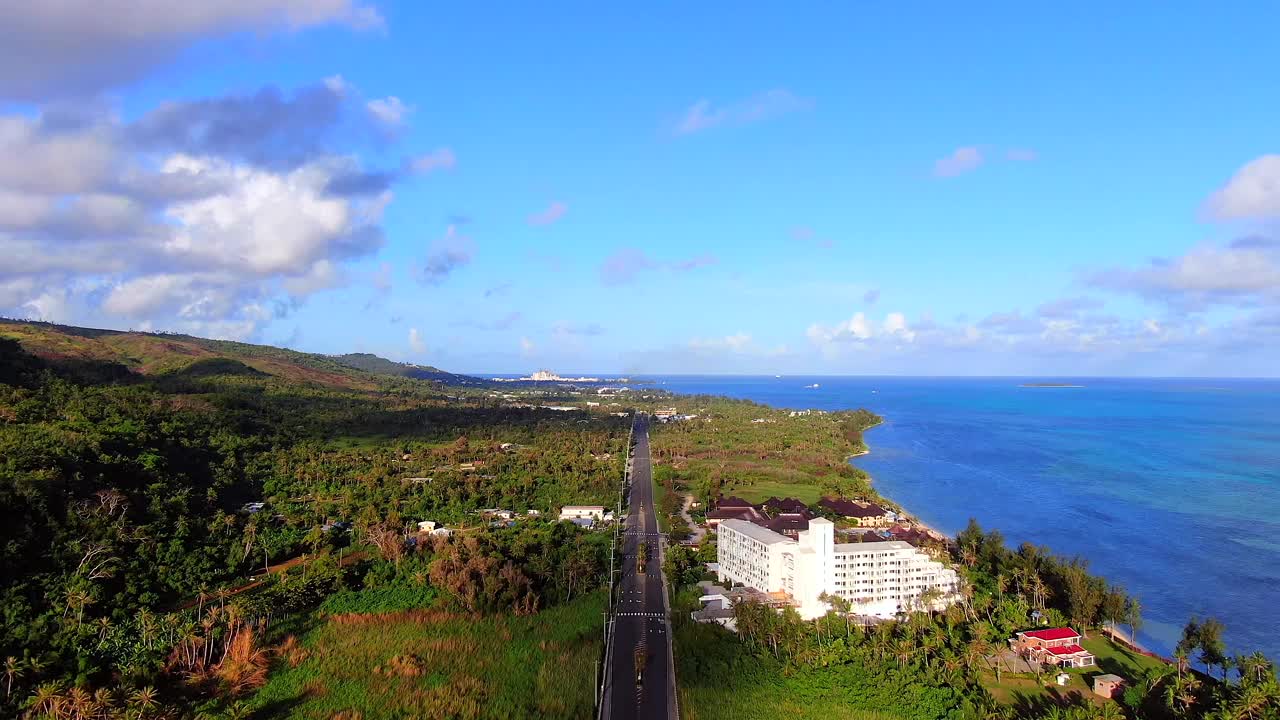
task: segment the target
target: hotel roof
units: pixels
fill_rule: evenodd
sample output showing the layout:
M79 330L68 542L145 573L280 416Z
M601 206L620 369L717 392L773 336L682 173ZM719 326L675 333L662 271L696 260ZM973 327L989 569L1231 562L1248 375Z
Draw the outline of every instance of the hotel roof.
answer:
M914 546L904 541L896 540L890 540L886 541L848 543L836 544L833 552L840 553L879 552L894 550L914 549Z
M721 528L727 527L737 531L759 542L767 544L773 544L781 542L796 542L781 534L747 521L734 519L728 519L720 523Z

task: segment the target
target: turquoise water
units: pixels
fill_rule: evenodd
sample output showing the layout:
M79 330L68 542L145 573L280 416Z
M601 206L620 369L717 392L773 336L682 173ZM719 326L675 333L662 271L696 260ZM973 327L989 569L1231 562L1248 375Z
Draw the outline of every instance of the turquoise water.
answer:
M660 387L676 392L721 394L783 407L833 409L866 407L886 417L886 423L867 434L872 453L855 461L872 475L879 489L938 529L955 534L972 515L986 527L1001 529L1012 547L1024 540L1047 546L1059 554L1084 556L1094 570L1139 595L1147 623L1139 639L1157 652L1170 653L1184 622L1193 614L1218 616L1227 626L1226 639L1232 652L1259 650L1280 659L1280 517L1280 381L1198 379L985 379L681 376L660 378ZM1044 381L1077 383L1083 388L1026 388L1019 384Z

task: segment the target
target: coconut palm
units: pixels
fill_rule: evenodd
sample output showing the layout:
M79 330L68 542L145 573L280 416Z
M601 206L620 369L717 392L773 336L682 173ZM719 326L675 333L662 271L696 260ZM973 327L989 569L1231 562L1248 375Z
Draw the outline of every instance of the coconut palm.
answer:
M6 683L6 698L12 696L12 688L14 680L22 676L23 668L23 662L14 656L5 657L4 664L4 671Z

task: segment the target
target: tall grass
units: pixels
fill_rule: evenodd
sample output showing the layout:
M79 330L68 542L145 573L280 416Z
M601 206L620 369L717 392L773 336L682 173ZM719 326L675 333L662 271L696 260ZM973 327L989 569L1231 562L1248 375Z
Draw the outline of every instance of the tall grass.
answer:
M415 717L496 718L589 718L593 709L595 664L600 650L600 618L605 606L604 593L598 592L528 617L499 616L478 618L435 609L404 610L378 613L352 612L334 615L305 639L306 658L294 668L281 662L252 703L259 718L329 718L340 712L367 720ZM348 598L334 605L358 606L358 598Z

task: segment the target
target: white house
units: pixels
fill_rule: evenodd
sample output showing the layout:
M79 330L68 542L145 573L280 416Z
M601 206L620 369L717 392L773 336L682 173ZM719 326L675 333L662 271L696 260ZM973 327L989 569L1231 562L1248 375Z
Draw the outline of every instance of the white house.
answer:
M904 541L894 541L834 544L834 525L826 519L814 518L795 540L747 521L731 519L721 521L718 528L718 576L722 582L737 582L768 593L781 592L789 595L801 615L809 620L827 613L828 604L818 598L825 593L849 600L853 612L890 619L900 612L918 609L920 596L929 588L937 588L943 595L933 606L937 610L953 601L958 579L956 573Z
M598 520L604 521L606 513L604 506L565 506L560 511L559 520L587 519Z
M424 520L417 523L418 531L422 533L428 533L434 531L437 527L436 521Z

